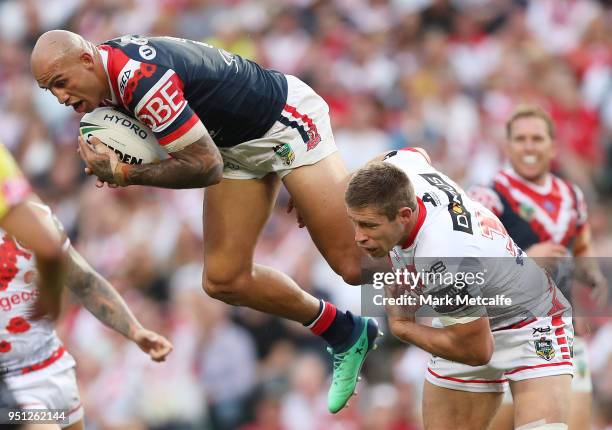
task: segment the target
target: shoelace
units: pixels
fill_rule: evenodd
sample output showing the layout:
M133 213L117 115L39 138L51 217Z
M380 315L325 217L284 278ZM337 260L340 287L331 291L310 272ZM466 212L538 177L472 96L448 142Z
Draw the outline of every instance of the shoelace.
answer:
M349 351L347 351L340 353L334 353L332 348L328 347L327 349L330 354L332 354L333 358L333 368L334 372L335 372L340 369L341 366L344 361L343 359L348 355Z

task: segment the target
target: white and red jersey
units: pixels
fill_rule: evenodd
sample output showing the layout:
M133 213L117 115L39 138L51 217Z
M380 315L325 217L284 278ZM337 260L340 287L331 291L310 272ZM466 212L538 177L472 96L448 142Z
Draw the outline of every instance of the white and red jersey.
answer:
M418 220L410 235L404 243L391 249L390 259L394 269L413 271L419 273L437 273L441 276L425 278L433 282L417 285L416 292L421 295L430 295L437 298L452 297L451 302L432 307L436 313L450 321L454 318L488 316L492 330L512 327L540 317L562 314L569 315L571 308L567 301L542 269L523 253L509 235L501 222L491 211L472 199L455 183L445 175L435 169L421 153L411 148L387 154L385 161L398 167L407 174L414 188L419 208ZM465 303L465 297L485 299L486 305L470 305ZM491 305L498 298L509 298L511 303L503 301ZM463 296L464 300L459 303L457 296Z
M36 283L36 264L34 255L4 231L0 229L0 371L8 383L31 378L39 378L75 366L74 360L64 348L56 334L52 323L45 319L34 321L28 319L28 314L38 295ZM39 205L43 208L51 214L47 207Z
M551 174L547 175L545 184L539 185L524 179L512 169L508 168L498 173L489 187L474 187L469 193L471 197L486 206L498 216L511 236L521 248L526 249L535 244L549 241L566 246L571 253L575 239L587 223L587 208L583 194L578 186Z

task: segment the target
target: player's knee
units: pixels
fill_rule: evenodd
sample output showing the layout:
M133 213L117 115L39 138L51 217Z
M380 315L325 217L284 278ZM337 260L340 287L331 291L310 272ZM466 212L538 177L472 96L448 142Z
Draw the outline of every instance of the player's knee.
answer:
M242 301L241 299L244 290L248 284L248 277L249 271L237 270L205 270L203 277L203 290L211 297L233 305L240 305Z

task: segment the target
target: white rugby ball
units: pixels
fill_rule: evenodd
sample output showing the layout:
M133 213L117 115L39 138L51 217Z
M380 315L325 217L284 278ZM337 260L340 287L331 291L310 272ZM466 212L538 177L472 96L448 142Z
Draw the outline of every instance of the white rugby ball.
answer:
M158 162L169 157L165 150L160 146L151 130L145 125L136 119L116 109L109 107L101 107L83 116L80 121L79 132L87 141L92 136L96 137L117 154L121 162L129 164L146 164Z

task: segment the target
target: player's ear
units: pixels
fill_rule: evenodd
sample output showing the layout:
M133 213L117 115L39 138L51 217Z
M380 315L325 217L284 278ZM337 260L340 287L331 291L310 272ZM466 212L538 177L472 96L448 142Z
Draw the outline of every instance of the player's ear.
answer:
M398 217L400 221L404 224L408 223L414 211L411 208L407 207L403 207L399 209L398 213Z
M82 52L79 58L82 64L88 69L93 68L94 62L94 58L92 54L88 52Z

